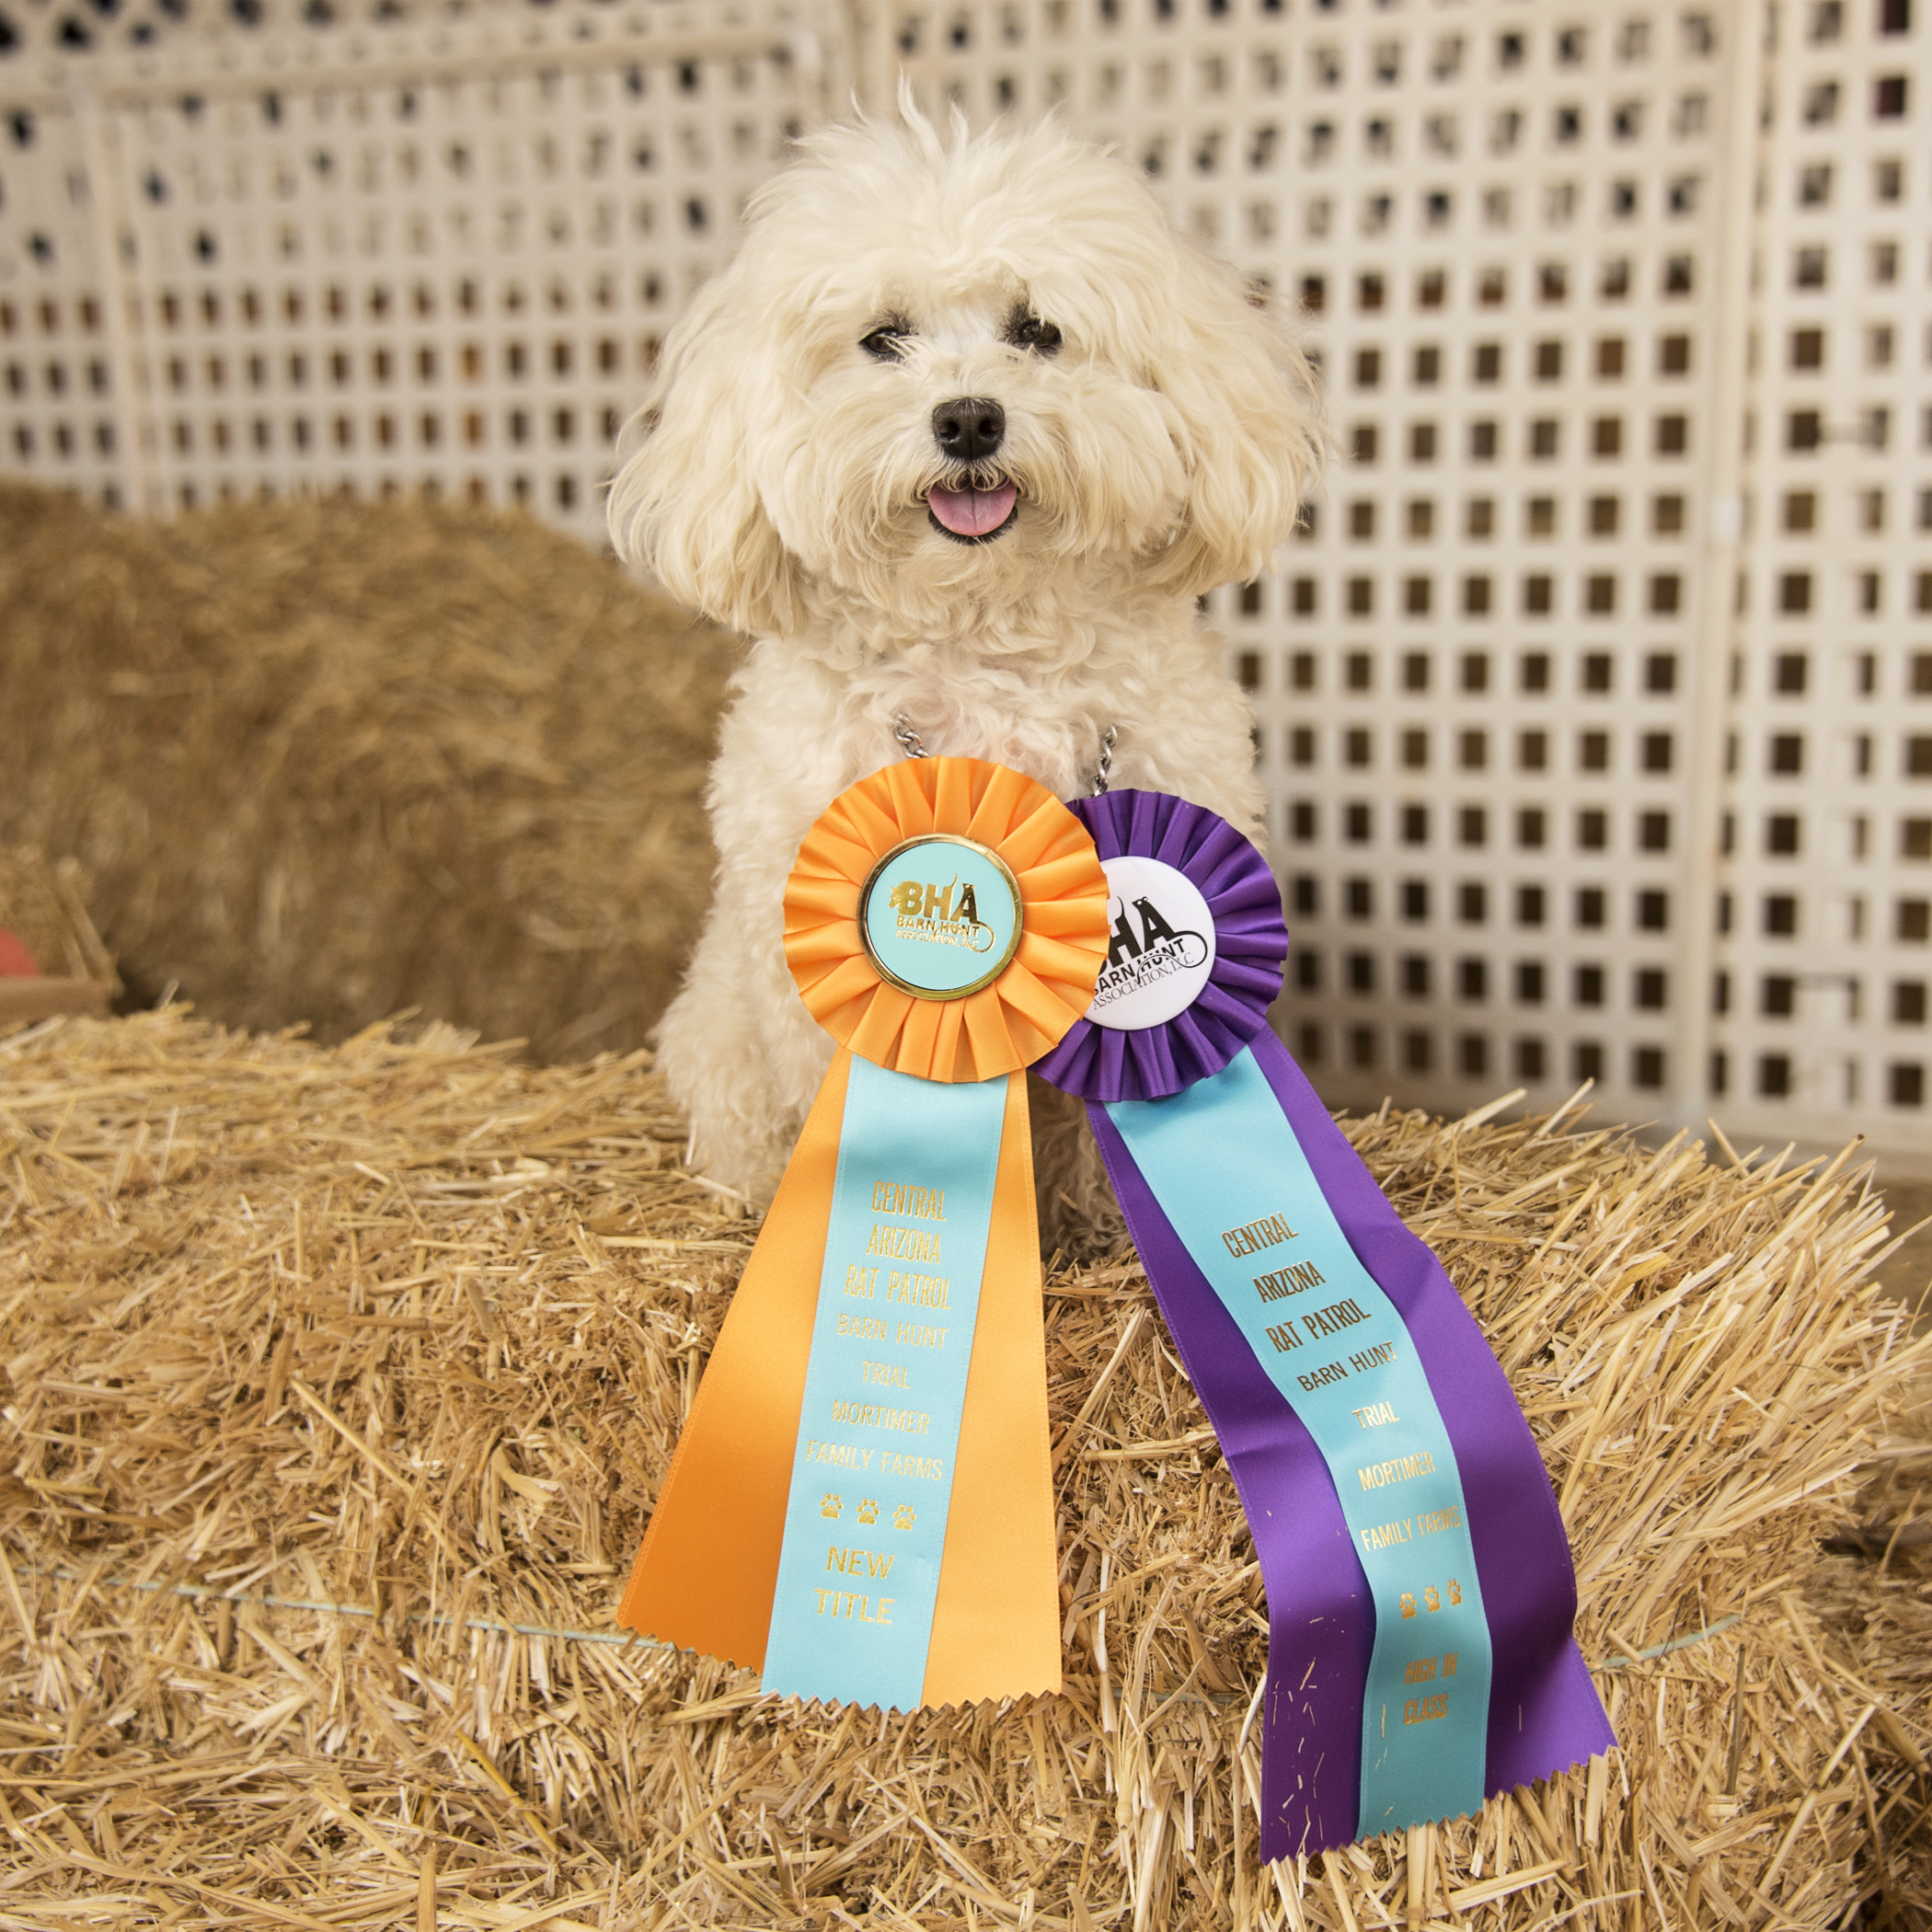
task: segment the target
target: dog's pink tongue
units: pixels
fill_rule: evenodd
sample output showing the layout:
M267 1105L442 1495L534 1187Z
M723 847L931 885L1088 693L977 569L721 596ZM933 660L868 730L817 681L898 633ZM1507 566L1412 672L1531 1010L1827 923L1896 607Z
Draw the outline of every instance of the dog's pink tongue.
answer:
M1011 513L1016 500L1016 487L1009 482L991 490L954 490L935 487L928 493L927 501L933 513L947 530L958 535L974 537L984 535L998 528Z

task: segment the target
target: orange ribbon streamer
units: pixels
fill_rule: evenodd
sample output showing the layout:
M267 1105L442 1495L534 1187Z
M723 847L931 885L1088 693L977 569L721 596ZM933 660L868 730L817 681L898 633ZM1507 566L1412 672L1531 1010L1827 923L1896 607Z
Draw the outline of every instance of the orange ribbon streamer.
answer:
M1051 1049L1087 1008L1107 948L1107 885L1089 837L1052 793L1018 774L983 762L938 757L892 766L848 788L820 819L802 846L785 897L787 959L810 1008L843 1045L814 1102L707 1367L618 1612L620 1625L754 1669L764 1664L829 1223L851 1052L904 1073L944 1081L1008 1077L999 1161L922 1698L929 1706L1059 1690L1061 1672L1040 1265L1023 1066ZM859 894L880 859L901 843L937 833L961 834L994 850L1016 878L1024 907L1022 939L995 982L959 999L920 999L880 979L859 937Z

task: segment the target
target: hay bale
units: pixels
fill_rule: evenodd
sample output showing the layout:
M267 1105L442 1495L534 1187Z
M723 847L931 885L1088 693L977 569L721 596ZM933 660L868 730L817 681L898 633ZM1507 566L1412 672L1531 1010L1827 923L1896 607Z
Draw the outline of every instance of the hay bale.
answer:
M1927 1869L1907 1841L1925 1800L1909 1760L1928 1747L1924 1682L1875 1682L1805 1603L1855 1467L1885 1440L1916 1352L1864 1278L1885 1239L1883 1205L1845 1159L1803 1170L1676 1142L1658 1152L1566 1118L1451 1125L1387 1110L1348 1129L1411 1224L1435 1244L1509 1368L1566 1506L1582 1584L1581 1639L1619 1729L1621 1755L1489 1804L1479 1820L1255 1872L1256 1704L1266 1645L1259 1581L1236 1494L1133 1259L1052 1274L1048 1328L1068 1670L1064 1696L904 1718L767 1707L744 1673L612 1637L615 1596L754 1228L679 1165L682 1129L641 1054L546 1070L435 1028L410 1042L378 1028L328 1052L289 1038L239 1038L169 1011L0 1040L0 1306L10 1391L1 1517L14 1617L0 1725L0 1892L78 1925L165 1918L349 1926L775 1926L1306 1927L1833 1925L1862 1899L1924 1903Z
M149 1005L171 983L207 1015L253 1029L307 1022L331 1041L408 1006L556 1057L637 1045L673 988L709 891L711 857L700 791L733 646L720 634L626 582L613 563L528 519L400 499L373 503L299 499L213 511L164 524L103 518L73 498L0 485L0 840L76 856L97 878L96 915L138 1002Z

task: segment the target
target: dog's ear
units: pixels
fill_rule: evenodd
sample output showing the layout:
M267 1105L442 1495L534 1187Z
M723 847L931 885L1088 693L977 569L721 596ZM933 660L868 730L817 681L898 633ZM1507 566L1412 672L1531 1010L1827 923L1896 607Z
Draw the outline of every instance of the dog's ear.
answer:
M756 305L730 268L705 285L667 339L650 390L624 434L621 462L607 503L608 524L618 557L650 570L672 596L737 629L753 634L786 633L798 627L796 569L763 505L748 458L759 397L761 359L751 350L750 334L759 327Z
M1248 581L1265 572L1292 532L1299 505L1318 486L1329 441L1312 369L1287 329L1250 299L1234 272L1183 245L1168 310L1176 335L1151 380L1179 420L1177 436L1187 477L1186 497L1171 540L1150 561L1155 581L1164 589L1197 595L1233 581Z

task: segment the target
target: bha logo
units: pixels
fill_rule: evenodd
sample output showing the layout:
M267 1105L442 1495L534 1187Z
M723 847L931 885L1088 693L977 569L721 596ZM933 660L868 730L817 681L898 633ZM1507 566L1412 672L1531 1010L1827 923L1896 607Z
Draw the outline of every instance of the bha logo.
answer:
M957 875L945 887L907 878L892 886L888 903L896 916L896 933L901 937L960 947L976 953L988 952L997 937L992 926L979 919L976 889L971 880L961 885Z
M1145 972L1156 973L1196 967L1205 962L1208 948L1202 934L1190 929L1179 931L1170 926L1149 896L1140 896L1133 903L1132 913L1123 905L1113 924L1106 972L1111 974L1128 968L1134 961L1146 960ZM1139 931L1135 932L1133 914L1139 914Z
M1024 903L1017 880L997 854L964 837L935 834L908 840L881 857L860 894L859 928L868 955L885 981L917 998L959 998L988 987L1006 969L1021 941Z
M1193 1004L1211 976L1215 954L1213 915L1198 887L1179 869L1144 857L1122 857L1103 861L1110 890L1110 947L1087 1015L1096 1025L1120 1030L1141 1030L1167 1022Z
M1211 961L1211 947L1202 931L1169 923L1150 894L1143 893L1129 903L1118 898L1110 903L1120 909L1113 924L1108 961L1099 977L1091 1010L1102 1024L1109 1008L1149 992L1163 981L1182 979L1187 987L1186 1005L1199 990L1190 983Z

